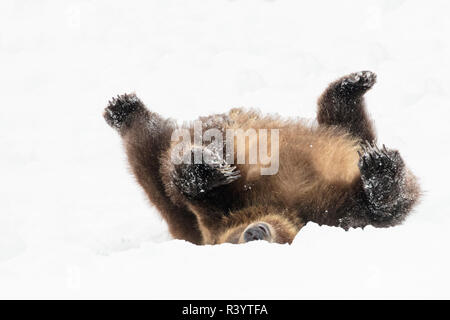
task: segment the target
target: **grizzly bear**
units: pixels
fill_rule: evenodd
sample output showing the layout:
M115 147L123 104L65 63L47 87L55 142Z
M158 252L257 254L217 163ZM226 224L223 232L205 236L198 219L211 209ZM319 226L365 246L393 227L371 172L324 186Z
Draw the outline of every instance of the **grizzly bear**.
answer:
M235 129L256 132L257 140L245 136L245 157L249 159L252 143L262 139L263 130L277 130L277 157L276 174L260 174L266 164L259 159L251 163L236 161L235 148L228 139L224 146L234 156L225 158L203 142L186 144L190 161L198 150L204 157L208 153L215 161L186 162L174 161L174 150L179 147L179 141L174 141L173 134L177 129L184 129L195 135L193 122L179 126L173 121L147 109L135 94L125 94L112 99L104 113L105 121L119 132L133 173L153 204L165 220L173 237L199 244L240 243L256 240L290 244L298 232L309 220L322 225L337 226L346 229L368 226L385 227L397 225L403 221L420 197L420 189L416 178L406 166L398 151L378 146L373 124L366 111L364 95L375 83L376 75L368 70L345 76L330 84L318 100L317 121L309 122L295 118L286 119L276 115L262 115L256 110L233 109L227 113L200 117L202 130L216 129L220 132Z

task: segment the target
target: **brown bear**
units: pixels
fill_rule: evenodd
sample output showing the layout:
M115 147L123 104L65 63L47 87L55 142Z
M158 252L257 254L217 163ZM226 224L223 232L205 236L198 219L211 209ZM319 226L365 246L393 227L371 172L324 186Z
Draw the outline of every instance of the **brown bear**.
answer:
M367 114L363 96L375 83L376 75L368 70L345 76L330 84L318 101L317 121L313 123L297 119L285 119L275 115L264 116L255 110L233 109L225 114L218 114L200 118L202 130L214 128L222 132L230 129L255 130L257 137L256 141L261 140L261 129L278 129L277 170L276 174L262 175L260 170L265 165L259 159L252 163L239 163L234 155L231 159L219 156L205 144L188 144L190 161L197 150L211 154L215 161L185 162L174 161L173 154L179 143L172 138L176 129L183 128L196 135L192 122L181 126L147 109L135 94L125 94L113 99L105 110L104 117L109 125L120 133L133 172L139 183L168 224L170 232L174 238L186 240L196 244L240 243L256 240L290 244L300 229L309 221L331 226L338 226L346 229L366 226L385 227L393 226L402 222L420 197L420 189L416 178L405 165L398 151L377 146L376 137L373 125ZM250 146L256 140L246 137L245 157L250 157Z

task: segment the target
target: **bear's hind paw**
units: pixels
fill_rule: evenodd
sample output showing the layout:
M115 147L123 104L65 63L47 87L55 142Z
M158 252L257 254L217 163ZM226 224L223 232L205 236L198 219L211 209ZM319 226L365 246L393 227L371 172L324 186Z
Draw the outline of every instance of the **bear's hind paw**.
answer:
M132 113L139 109L143 107L143 104L139 98L133 93L129 94L123 94L113 98L108 102L108 106L106 107L104 113L104 117L107 123L113 128L120 129Z

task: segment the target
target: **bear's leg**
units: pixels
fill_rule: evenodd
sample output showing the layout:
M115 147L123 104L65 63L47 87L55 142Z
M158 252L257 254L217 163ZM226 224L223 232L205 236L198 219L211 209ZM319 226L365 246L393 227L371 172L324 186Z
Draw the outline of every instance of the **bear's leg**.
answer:
M394 150L389 150L385 146L381 149L373 145L364 145L358 165L361 173L361 185L362 193L356 192L356 202L359 204L353 208L353 216L358 218L361 205L372 226L373 225L381 227L392 226L401 223L410 211L412 207L417 201L420 195L420 191L415 177L409 171L406 167L398 151Z
M320 125L339 126L343 127L355 136L361 138L362 142L367 141L371 143L375 141L376 137L372 122L369 118L366 109L363 95L376 83L376 74L369 71L361 71L343 77L329 85L318 101L318 105L317 120Z
M105 110L104 117L107 123L112 127L118 130L122 138L131 168L138 182L142 186L151 202L156 206L168 224L170 233L177 239L183 239L198 244L203 241L195 215L183 206L175 205L165 193L164 187L160 175L160 158L162 153L170 147L171 135L174 129L173 123L146 109L143 103L133 94L125 94L113 99Z
M367 225L372 225L376 227L387 227L399 224L404 220L420 196L420 189L415 178L405 165L398 151L384 148L380 149L372 145L363 145L358 165L361 173L360 178L357 180L342 193L342 202L336 209L331 210L325 215L318 212L311 215L308 219L316 223L342 227L346 229L353 227L363 227Z

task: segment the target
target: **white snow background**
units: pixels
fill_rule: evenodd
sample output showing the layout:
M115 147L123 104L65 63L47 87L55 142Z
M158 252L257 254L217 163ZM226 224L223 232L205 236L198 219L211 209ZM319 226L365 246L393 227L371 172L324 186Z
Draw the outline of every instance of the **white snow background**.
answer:
M404 1L400 0L336 1L179 0L149 1L21 1L1 0L0 5L0 298L185 298L189 299L242 298L450 298L450 218L449 213L450 65L450 3L446 1ZM367 228L348 231L310 224L302 229L291 246L254 242L242 245L197 246L169 238L166 225L151 206L129 171L119 137L103 120L102 112L111 96L134 91L153 111L182 121L240 106L251 107L286 116L315 117L316 99L329 83L344 74L361 70L372 70L378 74L378 83L366 96L369 110L375 121L380 143L399 149L407 164L420 179L425 194L421 203L402 226L386 229Z

